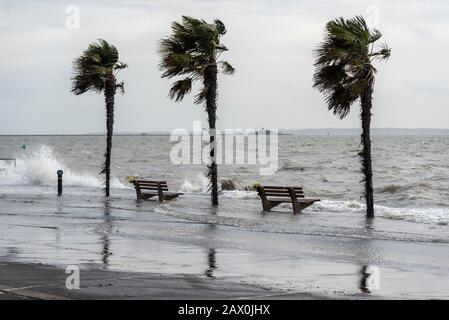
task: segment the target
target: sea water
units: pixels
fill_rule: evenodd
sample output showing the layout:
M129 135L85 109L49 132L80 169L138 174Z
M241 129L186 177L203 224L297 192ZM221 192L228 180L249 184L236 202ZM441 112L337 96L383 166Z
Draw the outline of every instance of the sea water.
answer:
M304 187L306 195L325 200L314 206L318 210L340 213L364 211L363 199L360 199L363 189L358 153L360 148L358 136L308 136L280 135L279 140L279 169L274 175L263 176L259 174L260 165L226 164L219 167L219 178L233 180L238 187L236 191L224 191L222 196L240 199L257 197L255 193L243 190L255 183L281 185L300 185ZM447 161L449 157L449 136L375 136L373 141L374 192L377 214L382 218L443 225L449 223L449 167ZM64 185L68 193L99 192L104 178L99 174L103 161L105 139L101 136L26 136L22 137L0 137L0 157L16 157L17 167L7 161L0 161L0 193L20 192L27 193L53 191L55 184L56 170L64 169ZM130 189L127 176L142 176L157 180L167 180L171 190L204 195L208 190L208 181L205 175L205 164L175 165L170 162L170 150L172 146L168 136L115 136L113 147L112 174L112 189Z

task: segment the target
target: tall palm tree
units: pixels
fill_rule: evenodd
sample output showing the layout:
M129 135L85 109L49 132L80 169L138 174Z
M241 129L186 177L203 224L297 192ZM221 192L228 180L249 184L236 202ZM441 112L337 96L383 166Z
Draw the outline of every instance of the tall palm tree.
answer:
M327 23L326 28L325 38L316 51L314 82L314 87L323 92L329 109L342 118L348 114L353 103L360 99L361 109L360 115L362 124L361 144L363 148L359 154L361 161L365 187L364 197L366 201L368 218L374 218L374 204L373 191L370 128L371 121L372 97L376 70L372 63L375 59L386 60L390 57L391 50L386 44L380 45L378 52L374 50L374 43L382 37L381 33L377 29L370 30L363 17L357 16L347 20L340 18Z
M106 126L107 132L105 160L101 174L105 174L105 183L104 193L108 198L110 194L110 171L114 114L114 102L117 89L120 89L123 94L124 86L123 82L117 82L116 77L116 72L121 69L126 68L126 64L119 61L119 56L118 51L115 46L100 38L97 43L91 43L81 56L74 60L74 75L72 79L72 87L71 91L76 95L82 94L90 90L99 93L104 93L106 106Z
M197 80L202 81L201 91L195 96L195 104L204 104L208 118L210 138L209 142L210 154L210 163L208 167L208 175L212 192L211 201L213 205L218 205L217 165L216 163L215 140L217 97L217 82L218 64L224 74L232 74L235 70L227 61L218 61L219 56L228 49L219 41L226 32L225 26L218 18L211 24L203 20L195 19L191 17L183 16L181 22L172 22L172 35L161 40L159 51L161 58L160 67L163 72L162 77L171 78L177 76L182 76L186 78L174 82L168 96L176 101L180 101L191 91L193 83Z

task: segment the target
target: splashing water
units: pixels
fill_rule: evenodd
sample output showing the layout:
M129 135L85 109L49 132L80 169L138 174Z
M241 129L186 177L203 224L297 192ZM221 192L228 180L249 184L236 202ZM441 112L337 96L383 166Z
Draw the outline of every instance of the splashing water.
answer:
M206 176L199 174L190 181L186 179L182 185L180 190L183 192L190 193L207 193L209 189L209 182Z
M6 163L0 163L0 186L54 186L56 179L56 172L60 169L64 169L64 185L74 187L102 187L102 181L100 177L85 173L77 173L66 167L57 157L51 148L44 145L36 150L17 159L16 166ZM114 178L111 185L115 188L123 188L125 187L118 179Z

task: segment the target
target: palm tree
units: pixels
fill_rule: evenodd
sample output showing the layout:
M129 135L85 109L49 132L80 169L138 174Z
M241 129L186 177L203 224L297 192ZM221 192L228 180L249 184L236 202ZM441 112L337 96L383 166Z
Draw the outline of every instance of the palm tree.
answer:
M207 175L209 179L212 192L211 201L213 205L218 205L217 165L216 163L215 140L217 97L217 82L218 64L224 74L232 74L235 70L227 61L218 61L219 56L228 49L220 43L220 39L226 32L225 26L218 18L210 24L203 20L195 19L191 17L183 16L181 22L172 22L172 35L161 40L159 51L161 58L160 67L163 72L162 77L171 78L177 76L183 76L184 78L173 83L168 96L176 101L180 101L191 91L194 81L198 80L202 81L202 88L195 97L195 104L204 104L207 113L209 126L209 134L210 162Z
M91 90L97 93L104 93L106 106L106 124L107 132L105 160L101 174L105 174L105 183L104 193L108 198L110 194L110 171L114 114L114 106L115 94L118 88L124 93L124 86L123 82L118 83L115 75L116 71L127 67L127 65L119 61L119 55L116 47L104 40L99 39L97 43L91 43L81 56L74 60L74 75L72 79L72 91L75 95L79 95Z
M361 144L363 148L359 154L361 161L364 177L365 189L364 196L366 201L368 218L374 218L374 204L373 191L370 128L371 121L372 97L376 70L372 64L375 59L385 60L389 58L391 51L386 44L380 46L378 51L374 51L374 43L382 37L381 33L377 29L370 30L362 16L356 16L355 18L349 19L340 18L327 23L326 28L325 39L316 51L314 82L313 86L323 93L329 109L335 114L343 118L349 113L351 105L359 99L361 106L361 119L362 125Z

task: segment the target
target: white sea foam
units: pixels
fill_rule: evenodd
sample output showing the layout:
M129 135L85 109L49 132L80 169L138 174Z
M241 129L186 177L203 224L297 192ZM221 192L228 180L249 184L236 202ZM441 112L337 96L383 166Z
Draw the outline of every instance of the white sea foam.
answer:
M420 223L436 223L442 225L449 224L449 208L444 208L416 207L412 208L400 207L391 207L379 205L375 205L375 214L379 217L395 220L402 220ZM322 200L314 205L314 210L341 213L350 212L363 214L366 209L365 205L353 200L349 201Z
M223 191L222 196L226 198L249 199L257 199L258 197L257 192L253 191L237 190L230 190L228 191Z
M187 193L195 193L206 194L209 190L209 181L207 177L201 174L200 174L192 179L186 179L181 187L181 191ZM257 198L257 193L253 191L239 190L222 190L220 182L219 185L219 189L220 195L226 198L251 199Z
M198 175L192 179L188 180L188 179L185 180L181 187L181 191L187 193L206 193L209 189L209 183L208 179L204 175L200 174Z
M87 173L79 173L72 170L66 166L63 162L59 160L55 153L48 146L42 146L35 151L21 157L16 160L16 165L4 162L0 163L0 186L54 186L56 182L56 172L60 169L64 169L64 185L74 187L102 187L102 178L98 176ZM114 188L124 188L124 185L118 179L113 178L110 185Z

